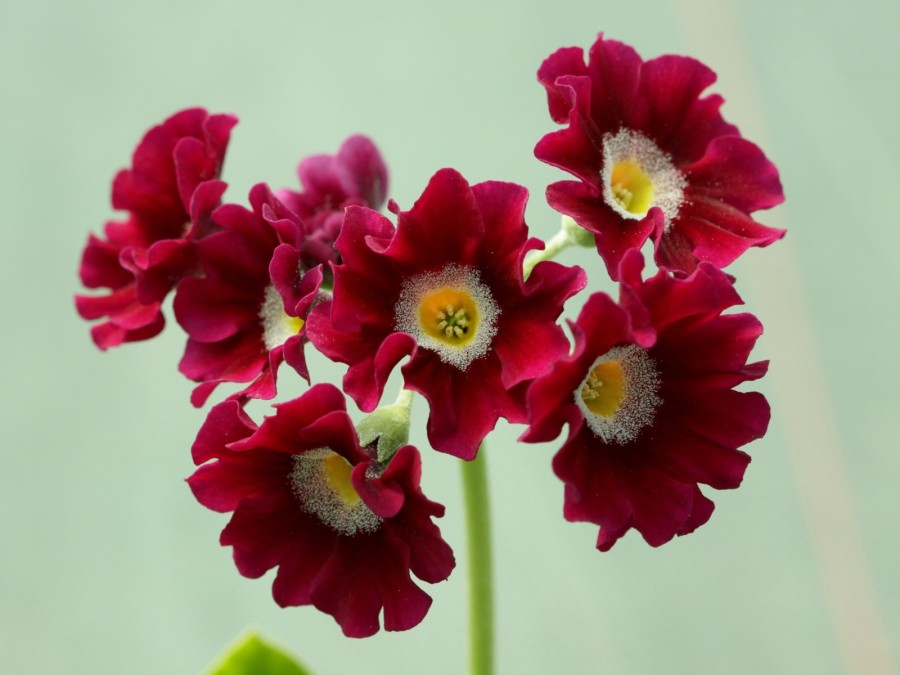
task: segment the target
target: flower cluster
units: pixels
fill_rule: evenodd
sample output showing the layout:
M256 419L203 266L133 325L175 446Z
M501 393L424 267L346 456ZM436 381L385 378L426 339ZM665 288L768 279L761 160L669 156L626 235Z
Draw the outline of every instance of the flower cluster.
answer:
M255 578L277 567L272 593L279 606L310 605L333 616L348 637L412 628L424 618L432 600L414 580L435 584L450 576L455 559L434 521L445 509L422 494L420 451L407 443L413 392L428 401L427 441L434 450L472 461L500 418L524 426L522 442L552 442L569 429L551 465L564 486L564 517L599 525L597 547L605 552L632 527L653 547L695 530L710 519L714 505L698 486L737 488L750 460L740 448L765 434L770 412L764 396L735 388L765 375L767 362L748 362L762 326L752 314L725 312L742 302L724 268L752 246L766 246L785 234L750 217L784 199L775 166L720 115L721 97L703 94L716 75L690 57L666 56L643 62L632 48L600 36L585 58L581 48L563 48L546 59L537 73L558 129L539 139L534 155L576 177L547 186L546 199L564 217L562 231L547 244L528 235L526 187L496 180L472 184L450 167L437 172L408 211L388 201L388 168L368 137L350 136L335 154L310 156L298 164L299 190L253 186L246 205L222 201L227 185L219 178L234 117L191 108L149 130L135 151L132 166L114 177L112 206L127 214L87 240L80 271L83 284L106 294L76 296L78 313L100 321L91 332L100 349L154 337L165 325L161 305L171 291L175 318L188 337L179 370L196 384L190 401L202 407L221 383L237 389L211 408L192 448L196 471L187 481L200 504L232 515L221 536L241 574ZM565 304L587 286L585 271L549 259L572 244L595 246L609 276L619 284L618 300L597 291L584 300L567 337L559 320ZM248 400L276 398L282 361L311 385L301 396L281 403L258 425L245 410ZM341 388L316 380L304 357L310 348L347 367ZM388 379L400 363L403 391L394 406L381 405ZM657 269L646 276L641 248L650 240ZM368 415L354 426L345 397Z

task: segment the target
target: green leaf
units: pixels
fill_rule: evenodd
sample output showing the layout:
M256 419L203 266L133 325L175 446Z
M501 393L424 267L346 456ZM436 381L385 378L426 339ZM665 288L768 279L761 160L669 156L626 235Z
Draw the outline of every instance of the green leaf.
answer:
M208 675L312 675L310 671L280 649L265 641L255 633L250 632L237 640L208 672Z

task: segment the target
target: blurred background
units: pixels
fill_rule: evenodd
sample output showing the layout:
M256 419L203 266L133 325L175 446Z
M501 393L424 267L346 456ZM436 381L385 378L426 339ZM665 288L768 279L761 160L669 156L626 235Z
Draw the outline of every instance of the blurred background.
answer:
M564 174L534 160L531 148L553 126L534 72L558 46L590 46L599 31L635 46L645 59L669 52L693 55L717 70L725 114L780 167L788 203L759 218L790 233L771 249L752 250L733 268L741 294L767 327L754 356L772 360L770 375L759 385L774 407L769 435L746 448L754 457L739 491L711 494L718 507L708 526L655 550L633 532L604 555L593 549L596 527L562 521L562 487L549 470L556 444L518 445L520 429L501 424L488 446L496 550L498 673L888 673L900 661L900 472L897 350L900 232L895 211L900 182L899 4L894 0L795 2L783 0L608 2L566 0L358 3L273 0L228 4L203 0L38 0L28 3L0 3L0 277L3 375L0 392L0 670L6 673L128 675L200 672L239 632L255 626L322 674L456 674L466 668L466 582L459 471L453 459L426 452L425 493L449 507L441 526L461 562L449 581L427 589L436 601L423 624L411 632L348 641L331 618L310 608L279 609L270 597L270 581L240 578L217 536L228 518L198 506L183 480L192 470L188 449L205 415L187 402L191 385L175 371L185 339L174 322L154 341L99 353L73 307L81 247L111 216L108 184L146 130L180 108L198 105L239 115L224 168L229 200L243 202L254 182L295 187L294 165L304 155L334 151L349 133L366 132L378 143L391 169L391 196L408 209L437 168L454 166L470 180L513 180L531 189L528 220L538 237L554 233L559 220L542 200L544 187ZM581 250L560 258L588 269L593 289L609 289L595 255ZM319 359L312 362L314 378L335 381L343 371ZM424 446L425 404L419 400L414 440ZM288 394L303 391L300 380L282 371Z

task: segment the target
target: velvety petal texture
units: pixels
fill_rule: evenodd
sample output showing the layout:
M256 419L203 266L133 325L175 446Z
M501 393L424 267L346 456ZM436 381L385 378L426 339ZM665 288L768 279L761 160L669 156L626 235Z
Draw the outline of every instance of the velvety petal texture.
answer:
M349 206L336 247L343 261L335 265L333 301L317 306L310 315L307 330L312 343L330 358L349 365L343 388L365 411L376 408L389 374L401 360L410 357L402 369L406 388L420 392L429 402L428 438L435 449L466 459L474 457L481 441L501 417L516 422L525 420L525 387L568 350L568 342L556 322L565 300L585 286L584 271L550 262L539 263L525 282L521 265L524 253L540 244L528 240L524 214L528 191L511 183L488 182L470 186L456 170L444 169L435 174L411 210L397 213L396 229L389 219L371 209Z
M297 399L276 406L276 413L257 427L236 401L225 401L212 409L193 446L194 461L200 466L187 481L199 502L214 510L233 513L221 536L221 544L233 547L235 564L242 575L254 578L277 566L272 595L280 606L311 605L333 616L348 637L367 637L379 631L381 619L386 631L408 630L423 621L432 600L413 580L413 575L427 584L446 580L455 565L454 556L432 520L443 515L444 507L427 499L420 489L421 463L418 451L412 446L402 446L387 465L380 463L359 442L345 406L343 394L330 384L318 384Z
M219 202L226 185L219 179L231 130L238 120L232 115L211 115L201 108L182 110L148 131L135 150L130 168L121 170L112 181L112 208L128 212L126 220L107 223L102 237L91 235L83 252L79 273L83 284L90 289L109 289L106 295L76 295L76 310L87 320L102 319L92 330L92 338L101 349L151 337L163 329L164 321L159 305L179 280L198 269L194 244L213 230L208 216Z
M784 236L784 231L764 226L751 218L751 213L784 201L777 169L754 144L746 140L720 115L721 96L702 94L716 79L715 73L701 63L688 57L666 55L644 62L631 47L600 35L590 50L586 63L581 48L562 48L547 58L537 73L546 91L551 119L567 127L544 136L534 149L537 158L573 174L578 181L560 181L547 187L548 203L595 235L597 249L614 279L624 253L653 238L657 263L687 275L703 260L723 268L752 246L765 246Z
M591 295L572 328L575 349L531 385L528 395L529 427L521 439L528 442L551 441L568 424L568 437L552 462L555 473L565 484L565 518L571 521L587 521L600 525L597 548L606 551L629 529L636 528L650 545L657 546L696 529L710 518L714 505L697 488L702 483L721 490L739 487L750 458L738 448L764 435L769 421L769 406L761 393L736 391L736 386L764 375L766 362L748 364L749 355L763 328L753 315L722 313L741 301L727 275L708 263L702 263L684 279L663 270L644 282L641 277L643 258L633 249L624 257L621 267L621 305L602 293Z
M282 190L277 193L280 200L303 221L305 236L301 251L303 262L310 267L320 264L339 261L339 255L333 245L340 232L345 208L352 205L365 206L377 210L384 206L388 188L388 171L380 152L371 139L361 135L354 135L345 140L335 155L315 155L303 159L298 166L297 172L302 191Z
M219 230L195 244L202 274L184 279L178 286L174 303L176 319L188 335L188 342L178 370L199 384L192 396L193 405L202 406L217 384L224 382L249 383L235 396L267 399L275 396L277 369L284 360L302 376L309 380L304 356L305 318L317 296L322 279L320 266L309 271L299 260L304 231L297 217L279 202L264 183L251 189L249 198L252 210L236 204L223 204L210 216Z

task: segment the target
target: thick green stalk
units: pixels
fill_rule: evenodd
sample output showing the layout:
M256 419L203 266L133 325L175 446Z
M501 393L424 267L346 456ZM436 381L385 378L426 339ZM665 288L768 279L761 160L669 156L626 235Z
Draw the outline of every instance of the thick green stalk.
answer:
M541 250L533 250L528 252L525 259L523 267L524 276L527 280L533 269L539 262L552 259L562 251L572 245L573 243L569 236L565 231L561 230L545 243L545 248Z
M467 530L467 539L470 597L470 675L492 675L494 668L493 578L488 494L484 444L482 444L475 460L461 463Z

